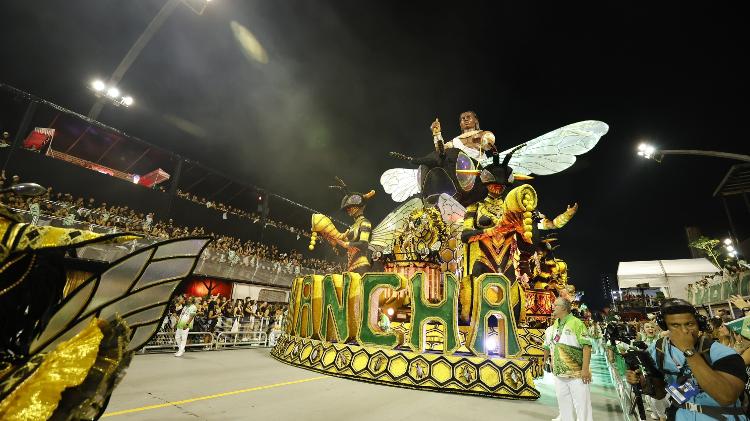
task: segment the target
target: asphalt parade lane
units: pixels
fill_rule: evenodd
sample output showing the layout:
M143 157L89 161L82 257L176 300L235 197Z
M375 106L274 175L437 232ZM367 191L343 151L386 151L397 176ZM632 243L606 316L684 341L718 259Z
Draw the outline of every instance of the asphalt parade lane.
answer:
M245 420L249 419L330 421L335 420L454 420L549 420L557 415L557 404L551 379L546 378L536 384L543 396L537 401L514 401L410 390L326 376L278 362L269 355L269 349L245 349L207 352L188 352L181 359L169 354L138 355L134 359L125 377L114 393L104 417L110 420ZM593 385L592 400L595 420L622 420L622 415L614 390L611 386Z

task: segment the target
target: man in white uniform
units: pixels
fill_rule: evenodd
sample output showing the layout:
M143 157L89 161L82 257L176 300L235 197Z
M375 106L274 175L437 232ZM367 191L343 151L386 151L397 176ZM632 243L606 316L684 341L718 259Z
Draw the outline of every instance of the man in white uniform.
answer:
M197 305L200 304L200 297L190 297L187 304L183 308L176 325L175 334L175 340L179 350L174 355L178 357L182 356L184 353L189 330L192 328L194 319L197 312Z

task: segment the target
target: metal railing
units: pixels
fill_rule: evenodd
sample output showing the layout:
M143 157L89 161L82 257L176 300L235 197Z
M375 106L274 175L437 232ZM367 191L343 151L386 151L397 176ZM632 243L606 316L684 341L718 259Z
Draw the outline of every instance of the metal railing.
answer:
M214 344L214 349L221 349L226 347L263 346L267 346L268 342L268 338L266 332L260 331L250 331L228 332L224 331L217 334Z
M178 347L176 343L174 332L162 331L164 332L158 332L150 342L140 350L144 353L150 349L166 349L177 350ZM195 332L189 331L187 335L188 339L186 344L186 348L193 347L212 347L216 340L214 334L210 332ZM197 341L191 339L191 337L197 337L201 338ZM205 342L207 337L211 337L211 341Z
M227 331L215 332L209 332L199 331L195 332L189 331L186 348L198 348L198 350L208 351L231 348L252 347L270 347L268 335L265 331L245 331L241 330L236 332ZM162 331L157 333L147 345L141 348L139 352L144 353L151 351L176 351L178 347L175 340L175 331ZM277 335L275 330L273 336L274 340L280 336L280 330Z
M623 357L615 350L613 356L614 361L610 361L608 356L606 359L610 375L613 381L616 392L622 411L624 421L640 421L640 417L637 409L635 405L635 395L632 386L626 381L622 372L625 365ZM642 400L648 419L648 414L651 410L649 401L644 394Z

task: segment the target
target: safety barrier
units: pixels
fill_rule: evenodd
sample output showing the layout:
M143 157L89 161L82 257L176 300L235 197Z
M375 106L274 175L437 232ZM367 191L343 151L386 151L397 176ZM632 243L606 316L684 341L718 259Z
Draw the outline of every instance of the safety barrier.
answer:
M177 350L177 346L174 332L158 332L150 342L140 350L145 353L150 349L170 349ZM211 349L216 339L214 334L210 332L197 332L189 331L186 346L186 348L195 347L201 347ZM200 338L196 341L190 339L196 337ZM210 342L205 340L210 337Z
M641 421L635 405L635 395L631 386L624 380L625 363L623 357L615 351L613 355L614 361L610 361L607 357L607 363L623 413L622 413L624 421ZM643 403L648 415L649 409L647 400L644 394L643 399Z
M266 332L258 331L241 331L237 332L219 332L216 337L216 340L214 344L214 348L217 349L228 347L261 346L267 346L268 342L268 338Z
M197 332L189 331L186 348L197 348L205 351L231 348L252 347L267 347L275 345L275 339L279 336L272 333L274 339L274 343L269 343L268 335L265 331L249 330L240 330L236 332L226 331L217 332L213 333L209 332ZM157 333L151 341L141 349L142 354L151 351L176 351L177 347L175 339L175 333L172 331L163 331Z

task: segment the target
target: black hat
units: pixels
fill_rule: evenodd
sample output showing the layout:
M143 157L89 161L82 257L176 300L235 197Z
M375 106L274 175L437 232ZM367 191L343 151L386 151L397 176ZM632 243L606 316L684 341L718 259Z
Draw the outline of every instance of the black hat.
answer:
M672 314L678 314L689 313L696 314L696 309L688 301L681 299L675 298L671 298L665 300L662 304L660 310L663 315Z
M364 207L367 201L375 195L375 191L372 190L365 194L357 192L353 192L349 190L347 185L337 176L335 178L339 185L329 186L331 188L340 190L345 193L342 199L340 209L344 210L351 207Z
M508 165L514 153L520 149L526 146L526 144L522 144L512 150L505 155L501 163L497 152L493 152L493 160L491 164L486 166L480 171L479 176L481 181L484 185L493 184L500 184L507 187L513 184L516 179L525 180L531 179L531 177L513 174L513 169Z

